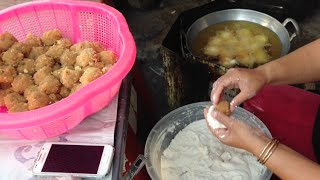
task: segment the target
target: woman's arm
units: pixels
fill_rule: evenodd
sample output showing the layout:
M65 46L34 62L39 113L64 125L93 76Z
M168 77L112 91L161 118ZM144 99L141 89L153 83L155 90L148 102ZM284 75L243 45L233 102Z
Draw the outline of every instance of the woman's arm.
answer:
M262 72L266 75L267 79L267 84L295 84L308 82L312 82L320 80L320 39L312 42L296 50L285 56L278 59L279 60L272 61L264 65L260 66L255 69Z
M320 166L314 162L306 158L290 148L280 143L271 156L267 161L265 165L275 174L282 179L286 180L287 179L293 180L296 179L306 179L311 180L315 179L320 180ZM253 141L257 142L252 142L251 146L247 149L257 157L259 156L262 150L271 140L265 137L260 137Z

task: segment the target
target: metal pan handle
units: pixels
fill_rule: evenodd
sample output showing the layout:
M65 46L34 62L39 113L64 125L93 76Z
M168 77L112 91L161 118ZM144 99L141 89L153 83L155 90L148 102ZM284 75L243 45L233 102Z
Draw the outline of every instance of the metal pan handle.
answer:
M184 32L183 23L183 18L181 18L180 21L179 29L180 41L180 48L182 56L184 59L188 59L192 57L191 53L188 51L186 46L187 42L187 35L185 31Z
M132 180L140 171L143 167L144 167L146 159L143 155L139 155L135 161L130 167L129 171L127 172L123 178L123 180Z
M184 58L188 58L188 56L186 52L185 51L186 37L187 39L186 34L183 30L180 30L180 46L183 59Z
M293 19L291 18L287 18L287 20L286 18L282 24L285 28L286 27L288 23L292 23L295 29L295 32L291 35L289 41L290 39L290 43L296 36L300 35L300 29L297 22Z

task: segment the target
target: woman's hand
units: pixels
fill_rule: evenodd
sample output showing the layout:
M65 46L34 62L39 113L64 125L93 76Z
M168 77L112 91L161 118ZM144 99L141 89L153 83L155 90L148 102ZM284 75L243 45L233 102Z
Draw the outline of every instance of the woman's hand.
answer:
M256 94L262 87L268 83L267 77L265 73L257 68L255 69L234 68L227 71L227 73L219 78L213 85L212 91L211 94L211 100L213 104L217 105L219 101L219 99L223 94L224 89L227 89L238 88L242 91L230 102L231 110L232 112L235 108L235 107L239 105L246 100L256 95Z
M238 148L244 149L250 152L254 152L256 149L254 148L261 147L256 145L261 144L263 145L270 141L267 137L260 129L256 128L255 128L244 122L240 120L230 117L227 116L222 113L215 111L212 112L212 116L221 123L227 127L225 128L214 129L209 125L207 117L208 109L207 107L204 111L204 114L207 121L208 127L213 134L224 144Z

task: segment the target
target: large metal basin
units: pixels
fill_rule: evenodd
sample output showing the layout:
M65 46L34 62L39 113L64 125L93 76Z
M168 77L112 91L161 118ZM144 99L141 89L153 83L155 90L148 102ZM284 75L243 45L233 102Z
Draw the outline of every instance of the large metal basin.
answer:
M200 102L187 105L179 108L171 112L165 116L154 126L147 139L145 147L146 167L148 172L150 176L153 180L161 180L161 156L163 152L169 145L171 141L180 131L191 123L200 120L204 119L203 111L205 107L209 106L212 102ZM237 107L233 113L233 116L250 124L255 127L260 128L267 136L272 137L269 131L265 125L255 116L249 112L242 108ZM272 175L272 171L266 170L263 176L262 180L269 180Z

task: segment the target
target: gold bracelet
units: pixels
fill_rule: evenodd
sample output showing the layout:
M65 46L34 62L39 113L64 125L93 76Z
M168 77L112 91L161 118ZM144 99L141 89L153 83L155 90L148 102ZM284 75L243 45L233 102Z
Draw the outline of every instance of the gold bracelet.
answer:
M276 140L273 145L270 151L266 156L264 159L264 162L263 160L261 164L264 165L271 156L279 144L281 142L278 140Z
M264 163L265 165L265 163L269 158L278 145L279 144L279 140L278 140L274 138L273 138L270 143L266 146L265 150L259 158L259 161L257 161L263 165Z
M262 160L265 155L264 155L266 151L273 142L274 139L272 139L263 149L261 153L259 155L257 160L260 164Z
M261 156L261 160L260 163L262 164L265 160L265 158L269 155L275 144L276 140L277 139L272 139L271 144L267 149L263 156L262 158Z

